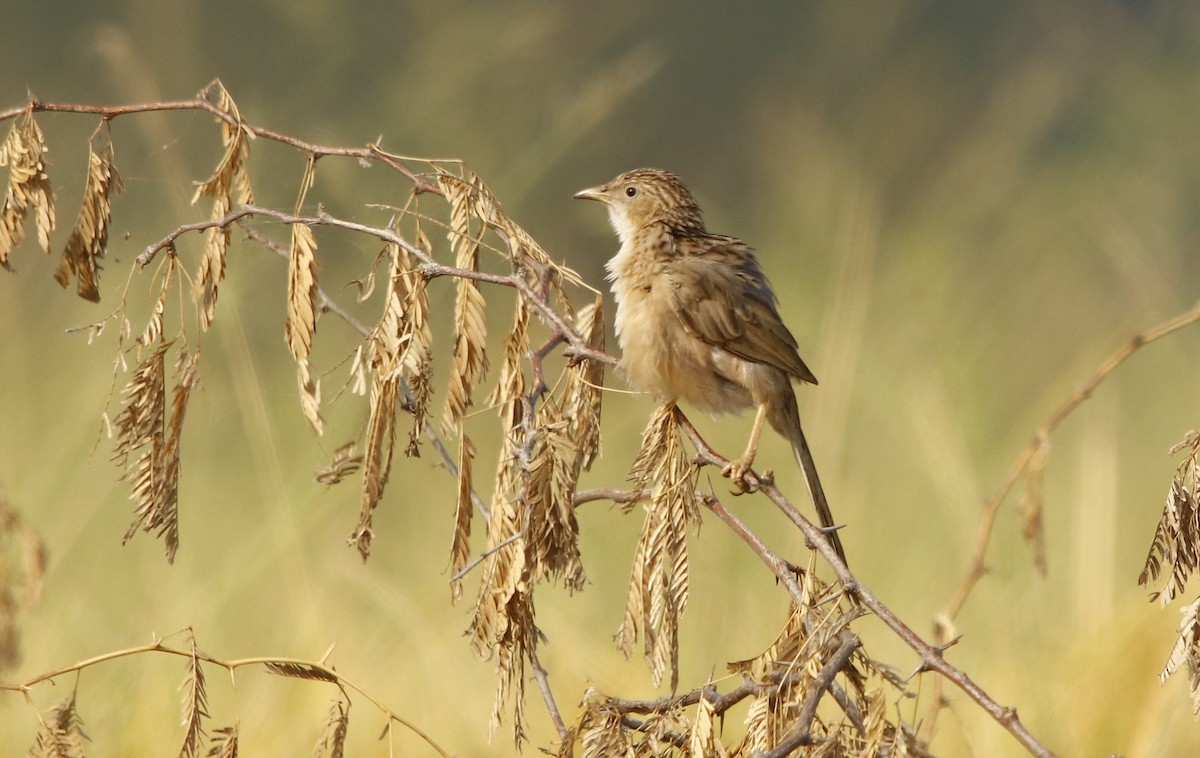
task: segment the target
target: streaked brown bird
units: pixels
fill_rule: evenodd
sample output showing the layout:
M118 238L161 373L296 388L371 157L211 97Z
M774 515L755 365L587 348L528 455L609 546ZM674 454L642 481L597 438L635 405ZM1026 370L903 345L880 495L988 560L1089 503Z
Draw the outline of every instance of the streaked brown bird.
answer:
M739 239L707 232L698 202L676 175L665 170L642 168L623 173L606 184L578 192L574 198L604 202L622 247L606 265L617 305L615 325L622 352L621 364L634 387L653 393L665 402L685 401L710 414L758 408L746 451L722 472L744 491L765 420L790 442L830 544L845 563L845 554L802 429L792 381L818 383L799 355L797 342L778 315L776 297L751 248Z

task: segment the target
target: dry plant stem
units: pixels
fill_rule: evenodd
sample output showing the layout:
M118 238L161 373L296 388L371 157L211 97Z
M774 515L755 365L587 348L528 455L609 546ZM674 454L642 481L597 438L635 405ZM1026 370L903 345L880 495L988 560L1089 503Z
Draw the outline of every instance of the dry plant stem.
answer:
M481 564L489 557L502 549L508 545L525 538L524 532L520 532L505 539L483 552L447 581L453 583L460 580Z
M1140 348L1200 320L1200 303L1193 308L1162 323L1134 335L1123 345L1102 362L1095 372L1066 399L1035 432L1032 439L1013 462L1001 485L985 504L970 570L943 613L946 618L954 619L961 610L974 587L986 572L986 555L997 512L1033 459L1039 449L1045 445L1051 433L1080 405L1085 402L1105 379Z
M785 758L802 745L812 744L811 727L819 702L825 691L833 682L835 676L847 664L852 654L862 645L857 636L843 631L841 644L820 669L816 678L816 685L807 694L798 717L796 727L770 751L763 758Z
M417 191L441 194L441 189L430 183L403 164L400 157L387 153L374 144L359 148L354 148L316 145L276 131L254 126L227 113L204 97L189 100L167 101L117 106L101 106L65 103L45 103L33 98L25 105L0 112L0 122L7 121L27 111L93 114L110 120L120 116L139 113L179 110L192 110L205 111L232 126L239 126L256 136L290 146L319 158L323 156L339 156L378 161L404 174L414 185ZM428 161L432 163L459 163L455 159Z
M1035 432L1031 440L1012 463L1000 486L985 502L969 570L939 618L951 622L958 616L974 588L987 572L986 557L999 509L1042 448L1047 444L1050 434L1078 407L1089 398L1101 383L1140 348L1200 320L1200 303L1191 309L1155 326L1134 335L1104 361L1090 377L1059 405L1049 417ZM942 701L940 681L934 683L932 694L935 706L925 728L932 731ZM951 626L938 622L935 627L939 636L945 634Z
M776 673L768 675L769 683L765 684L747 679L740 685L724 695L718 695L710 684L683 694L665 696L652 700L633 700L609 697L608 701L624 714L635 713L663 713L697 704L702 698L712 702L715 716L720 716L738 703L750 696L756 696L774 688L791 684L805 676L803 671L793 671L785 673Z
M442 277L461 278L513 288L523 295L552 333L551 339L560 338L569 345L569 354L575 357L592 359L607 365L614 365L618 362L614 356L591 347L587 342L521 274L502 275L444 265L431 258L425 252L391 229L371 226L334 217L320 208L315 216L303 216L268 208L247 205L232 211L224 217L182 225L138 255L135 262L141 267L147 266L164 250L173 250L177 240L187 234L214 228L224 228L243 219L254 217L270 219L286 225L326 226L364 234L401 247L421 262L417 270L427 279Z
M920 659L919 671L934 671L952 682L1019 741L1031 755L1046 757L1054 754L1032 735L1020 720L1015 709L998 703L963 671L944 660L942 649L927 643L856 579L827 542L821 529L808 521L774 484L751 471L746 479L774 503L802 532L806 538L831 566L846 591L857 598L861 604L870 610L906 644L916 652ZM698 451L697 459L700 464L724 468L730 461L716 453L699 434L682 413L678 411L681 424ZM779 577L779 573L769 556L771 552L764 547L760 549L747 541ZM789 582L781 576L790 593L795 582L794 576ZM735 529L745 540L750 533L742 527L745 533Z
M573 498L573 506L576 507L589 502L600 500L610 501L617 504L635 503L649 498L652 493L648 490L625 490L614 488L596 488L576 491Z
M548 673L541 664L535 647L530 650L529 657L532 670L547 709L560 740L566 740L569 735L569 730L564 721L554 699L549 683Z
M236 669L248 666L273 664L282 666L291 665L303 667L327 677L330 683L335 683L344 693L348 689L360 695L388 717L389 722L394 721L404 726L424 741L440 755L449 758L449 754L419 728L391 710L365 690L322 662L291 658L273 657L259 657L225 660L191 649L177 649L165 645L161 639L148 644L107 653L38 675L17 684L0 683L0 690L19 691L29 701L32 688L38 684L49 681L68 673L77 672L104 662L130 656L148 653L163 653L188 658L195 657L204 662L226 669L232 677Z

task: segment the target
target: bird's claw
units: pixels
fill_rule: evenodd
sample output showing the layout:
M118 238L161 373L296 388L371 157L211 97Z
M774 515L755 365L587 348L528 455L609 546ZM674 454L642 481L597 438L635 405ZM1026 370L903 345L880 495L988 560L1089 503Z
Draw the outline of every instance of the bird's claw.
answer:
M747 474L751 472L751 461L747 461L743 459L738 459L731 462L722 469L722 475L726 478L730 479L732 483L739 490L734 494L744 494L756 492L758 488L758 482L748 482L746 479Z

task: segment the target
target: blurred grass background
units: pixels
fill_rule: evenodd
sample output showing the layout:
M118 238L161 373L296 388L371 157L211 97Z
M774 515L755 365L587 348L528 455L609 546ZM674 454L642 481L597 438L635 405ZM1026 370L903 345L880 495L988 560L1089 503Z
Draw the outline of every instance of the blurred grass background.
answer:
M541 244L598 285L616 242L597 208L571 202L571 193L639 164L672 168L696 190L712 228L755 244L820 386L801 395L810 436L858 576L916 628L925 632L967 571L981 507L1035 427L1118 343L1196 302L1200 208L1200 7L1182 2L1005 3L603 4L531 2L345 3L126 0L118 3L21 3L5 10L0 106L18 106L30 91L45 101L103 104L185 98L219 76L251 122L325 144L381 143L397 153L466 159ZM332 643L336 667L459 755L511 755L505 734L486 742L494 676L462 637L471 608L447 603L453 483L431 457L398 463L379 513L374 557L364 566L344 543L357 515L354 484L324 489L311 476L360 425L365 405L347 395L328 409L325 438L307 434L282 333L287 267L253 246L234 247L185 430L181 554L172 568L149 536L120 545L132 509L105 440L94 451L112 375L111 335L90 346L64 329L94 322L114 306L131 257L180 223L208 216L186 200L220 155L216 131L206 115L122 117L114 125L117 165L129 189L118 201L100 307L81 302L51 281L52 264L27 243L0 282L0 486L48 542L51 561L42 602L23 617L23 661L8 682L192 626L203 649L222 658L267 655L319 658ZM1061 754L1189 755L1200 747L1183 679L1157 684L1179 616L1152 606L1135 583L1175 464L1165 453L1195 422L1198 335L1192 330L1141 350L1054 436L1046 476L1048 578L1036 576L1011 501L1001 513L985 577L957 622L964 639L948 656ZM593 503L580 511L589 588L575 598L553 589L538 596L544 662L568 718L587 683L624 696L654 695L640 661L623 662L608 637L618 627L639 518ZM682 631L684 688L767 646L783 620L784 594L735 538L710 522L693 543L693 597ZM158 754L177 745L179 659L151 656L108 663L82 674L78 704L96 755ZM209 685L214 727L241 718L244 755L307 753L334 691L249 671L232 687L213 669ZM324 160L313 195L342 215L382 224L387 215L365 203L402 203L406 187L390 174ZM82 190L90 117L45 114L63 243ZM933 748L942 755L1017 756L1017 743L952 688ZM604 457L582 486L620 485L652 401L613 393L605 400ZM303 164L295 153L257 142L250 169L261 203L290 207ZM341 235L320 235L323 283L334 291L366 270L376 245ZM12 756L31 744L37 721L18 695L0 698L0 745ZM351 713L352 754L383 754L380 717L358 698ZM872 653L907 674L916 659L869 620L860 626ZM327 317L317 333L318 359L332 366L353 343L350 329ZM787 491L804 492L783 445L772 437L762 453ZM733 504L761 534L778 534L780 522L761 501L744 497ZM532 687L528 710L535 745L549 744L552 731ZM746 419L699 421L714 439L743 440ZM43 709L68 693L67 678L32 693ZM496 449L482 444L476 481L484 481ZM487 443L492 417L482 412L471 430ZM399 732L405 754L424 754L421 742ZM790 535L774 546L798 557L802 547ZM453 291L442 285L433 302L444 314ZM493 312L493 335L508 324L508 307Z

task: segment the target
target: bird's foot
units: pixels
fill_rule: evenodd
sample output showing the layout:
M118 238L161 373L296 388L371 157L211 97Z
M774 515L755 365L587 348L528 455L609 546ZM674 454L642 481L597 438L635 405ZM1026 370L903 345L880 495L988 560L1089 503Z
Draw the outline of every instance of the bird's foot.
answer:
M722 475L729 480L740 490L734 494L743 494L755 492L758 488L758 481L756 477L753 482L747 481L746 477L751 471L752 458L743 457L732 461L722 469Z

